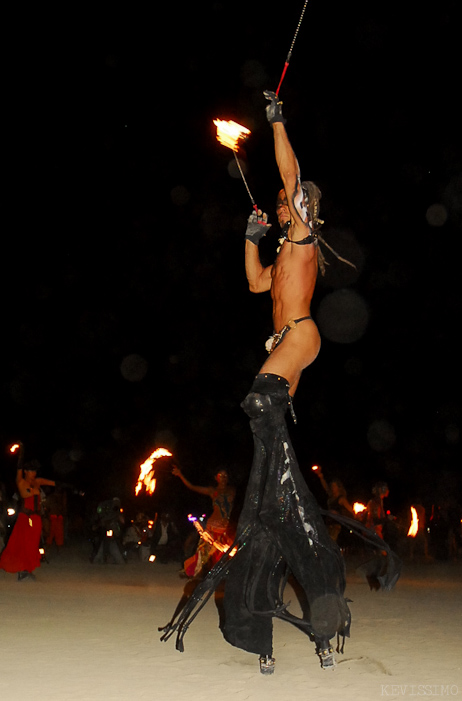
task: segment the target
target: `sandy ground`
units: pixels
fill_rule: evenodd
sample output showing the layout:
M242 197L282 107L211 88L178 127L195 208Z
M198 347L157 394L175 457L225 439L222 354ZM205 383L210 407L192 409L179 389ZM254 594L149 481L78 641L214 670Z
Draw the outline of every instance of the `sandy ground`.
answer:
M340 699L344 701L370 701L384 698L441 697L462 699L462 561L407 565L393 593L371 592L366 582L349 566L347 593L353 618L351 635L334 671L321 670L313 646L301 632L284 622L274 621L275 674L267 677L260 674L256 657L226 644L219 630L217 607L211 599L185 636L185 653L176 652L173 639L163 644L159 639L158 627L168 622L182 595L186 580L179 579L177 564L130 562L126 565L90 565L87 545L72 545L53 555L36 572L36 582L18 582L15 576L0 571L0 632L1 644L0 699L11 701L28 698L33 701L179 699L284 701ZM297 602L289 587L286 599ZM296 602L290 609L297 614Z

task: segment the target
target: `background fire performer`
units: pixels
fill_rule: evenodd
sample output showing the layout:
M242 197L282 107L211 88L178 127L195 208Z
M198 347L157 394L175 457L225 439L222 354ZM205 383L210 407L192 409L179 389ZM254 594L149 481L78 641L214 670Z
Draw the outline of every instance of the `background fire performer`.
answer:
M215 475L216 486L197 486L192 484L182 473L178 467L174 466L172 470L173 475L178 476L187 488L197 493L208 496L212 499L213 507L213 512L208 518L205 527L212 540L222 544L231 545L233 537L230 533L231 529L230 522L231 514L235 497L235 488L228 484L229 477L226 469L219 469ZM201 575L204 569L210 568L220 556L220 552L205 540L200 539L196 553L184 563L185 574L192 577Z
M273 299L273 324L275 332L267 345L270 354L241 406L249 416L254 439L254 458L243 508L240 515L233 557L225 554L195 591L176 622L170 622L164 629L163 641L177 630L177 649L183 650L183 637L190 623L221 580L225 577L223 635L229 643L259 656L261 673L269 674L275 671L272 644L272 618L277 617L292 623L313 640L323 669L333 668L335 663L331 639L335 636L349 636L350 614L344 595L345 585L344 563L339 548L329 535L319 507L301 475L285 423L286 410L290 407L293 417L292 400L303 370L315 360L320 347L319 333L310 315L310 305L317 277L319 252L317 237L320 192L314 183L301 183L298 163L286 133L281 108L275 93L266 91L268 119L273 129L276 159L284 187L278 195L277 211L282 233L278 255L273 266L264 268L259 260L258 243L268 230L267 215L255 212L250 216L246 233L246 270L250 289L255 292L270 291ZM291 572L305 594L306 604L302 619L290 614L282 599L284 587ZM384 587L391 588L397 576L382 579Z
M55 482L44 478L37 478L38 461L34 460L23 465L23 448L22 443L19 448L16 482L21 502L18 517L8 542L0 557L0 568L11 573L18 573L18 580L34 579L33 570L40 566L41 557L39 552L39 548L42 529L41 508L41 486L55 486Z

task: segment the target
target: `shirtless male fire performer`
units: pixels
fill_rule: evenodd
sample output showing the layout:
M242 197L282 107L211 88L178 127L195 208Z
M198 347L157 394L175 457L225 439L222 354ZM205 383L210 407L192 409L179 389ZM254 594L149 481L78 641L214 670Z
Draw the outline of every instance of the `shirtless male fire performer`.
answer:
M273 326L275 333L271 340L270 355L261 369L261 373L281 374L289 383L291 397L295 393L302 371L315 360L320 348L320 337L317 327L310 315L310 306L316 282L318 267L318 243L315 232L321 194L314 183L301 183L299 166L285 129L281 106L274 92L266 92L265 96L271 101L267 109L267 117L273 128L276 160L284 187L278 194L276 209L279 224L283 232L282 243L275 263L264 268L259 258L258 243L269 227L266 214L254 213L250 217L246 234L245 255L245 268L250 290L255 293L271 291L273 303Z
M241 406L248 415L254 438L254 458L243 509L238 523L238 537L247 543L230 564L225 585L223 635L230 643L259 655L261 673L269 674L275 669L272 651L272 617L276 616L295 624L313 640L323 668L332 668L335 663L330 639L337 635L349 635L350 613L343 595L345 586L344 568L338 548L332 543L317 505L300 472L287 430L285 415L289 407L294 418L292 400L303 370L315 360L320 348L320 335L309 312L318 270L318 245L316 231L321 221L317 218L321 193L313 182L301 182L299 166L286 132L280 103L275 93L264 92L270 103L265 110L273 130L276 159L283 185L277 199L277 214L282 233L277 257L272 266L264 267L260 261L258 243L268 230L267 216L259 211L250 216L246 232L245 255L246 274L251 292L271 291L273 303L273 335L266 344L270 353ZM289 571L294 575L304 592L308 606L301 620L288 613L280 595Z
M254 440L254 455L245 497L236 532L235 546L219 560L196 589L179 616L162 629L164 641L177 630L177 649L183 651L183 638L190 624L220 582L224 580L222 632L228 643L259 656L260 672L270 675L274 671L272 618L276 617L296 625L314 644L322 669L333 669L335 662L331 640L336 636L349 636L350 614L345 597L345 570L340 550L330 537L318 505L301 474L290 439L285 418L303 370L314 361L320 349L320 336L309 312L318 269L318 249L316 237L320 192L313 183L301 183L298 163L286 133L280 104L275 93L266 92L268 119L273 128L276 158L284 187L279 194L277 207L279 223L282 227L282 242L275 264L264 268L259 259L258 243L268 230L267 217L260 212L251 214L247 225L245 263L250 289L254 292L271 291L273 302L273 321L275 332L270 342L270 353L241 405L249 417ZM283 592L290 573L297 581L306 601L302 618L291 614L283 600Z

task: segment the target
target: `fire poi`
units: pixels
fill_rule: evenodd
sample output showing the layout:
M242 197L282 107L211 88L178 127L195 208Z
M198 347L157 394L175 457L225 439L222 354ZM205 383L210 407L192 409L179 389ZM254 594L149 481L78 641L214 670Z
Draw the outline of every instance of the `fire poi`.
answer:
M309 0L305 0L301 14L294 34L290 48L285 61L284 66L280 80L278 86L276 90L276 95L279 96L280 89L289 65L291 59L294 46L301 26L305 12Z
M167 457L172 457L172 453L168 450L164 448L156 448L145 462L140 465L140 473L135 489L135 495L138 495L143 487L144 486L148 494L153 494L156 487L156 483L154 463L160 458Z
M255 201L251 193L239 160L237 153L239 149L240 142L245 141L251 133L249 129L233 121L234 120L227 121L219 119L215 119L213 122L217 129L217 140L224 146L232 150L237 166L254 208L257 209Z
M213 122L217 128L217 139L221 144L237 153L239 149L239 142L246 139L251 133L249 129L231 120L227 121L217 119Z
M200 538L216 549L222 553L226 553L230 548L230 546L215 539L213 537L206 529L204 529L199 519L198 519L190 514L188 516L188 520L193 523L194 526L199 534ZM235 547L230 553L230 557L233 557L236 551Z

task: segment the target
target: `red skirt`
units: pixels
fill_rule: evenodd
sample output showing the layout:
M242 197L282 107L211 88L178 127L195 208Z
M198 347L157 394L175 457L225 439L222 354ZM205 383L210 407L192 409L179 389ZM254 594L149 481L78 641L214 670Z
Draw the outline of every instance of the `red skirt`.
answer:
M42 523L41 517L37 514L28 515L20 512L7 544L0 557L0 568L8 572L13 573L24 571L32 572L36 568L40 566L41 557L39 551Z

